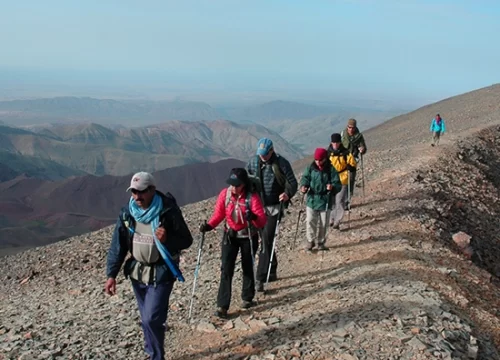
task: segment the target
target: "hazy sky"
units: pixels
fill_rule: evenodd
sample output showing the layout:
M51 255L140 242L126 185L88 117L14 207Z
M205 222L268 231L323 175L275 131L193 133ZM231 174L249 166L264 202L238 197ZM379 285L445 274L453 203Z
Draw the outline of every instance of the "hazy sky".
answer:
M0 1L0 86L32 85L40 83L46 86L71 85L86 86L90 88L132 86L150 91L160 88L172 94L179 93L219 91L258 92L306 94L338 94L403 98L438 99L492 84L500 81L500 48L497 37L500 32L500 0L419 0L271 1L209 0L205 1L51 0Z

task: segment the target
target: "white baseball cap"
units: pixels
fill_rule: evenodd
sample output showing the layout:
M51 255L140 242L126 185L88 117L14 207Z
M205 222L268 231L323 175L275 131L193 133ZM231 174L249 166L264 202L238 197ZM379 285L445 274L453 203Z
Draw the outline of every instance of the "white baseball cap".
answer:
M152 174L145 172L138 172L132 176L131 182L130 183L130 187L125 191L129 191L132 189L139 190L137 191L142 191L146 189L150 186L156 186L155 184L155 180Z

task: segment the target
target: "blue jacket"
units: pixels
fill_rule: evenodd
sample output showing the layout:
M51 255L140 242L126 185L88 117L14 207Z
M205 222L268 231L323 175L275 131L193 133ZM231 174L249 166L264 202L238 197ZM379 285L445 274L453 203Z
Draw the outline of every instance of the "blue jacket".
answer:
M444 119L441 118L441 122L439 126L435 118L434 117L431 123L430 130L432 132L439 132L442 134L444 133L446 129Z
M157 190L157 194L161 196L163 207L160 216L160 221L166 229L167 235L167 239L166 248L173 258L179 260L179 255L181 250L189 248L192 244L193 238L174 197L169 193L163 194ZM129 227L135 228L135 219L131 216L127 204L121 211L114 230L110 247L108 252L106 273L108 278L116 278L125 259L128 253L132 253L132 236L128 228ZM156 277L155 282L160 283L174 281L175 278L164 261L161 258L156 264ZM125 276L127 277L136 260L131 256L127 261L124 267Z

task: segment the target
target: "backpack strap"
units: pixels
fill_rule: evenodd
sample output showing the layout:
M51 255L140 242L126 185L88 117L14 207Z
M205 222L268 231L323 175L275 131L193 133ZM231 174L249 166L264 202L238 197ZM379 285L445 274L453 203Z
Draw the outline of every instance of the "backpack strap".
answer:
M245 216L247 221L249 225L249 227L253 228L250 221L249 220L249 216L251 200L252 192L248 190L247 191L247 192L245 200ZM225 207L226 209L231 199L231 193L229 187L228 187L226 192ZM226 228L227 226L227 220L226 223Z
M258 177L261 184L261 189L265 188L264 187L263 184L262 169L263 163L259 156L257 155L256 154L257 162L257 177Z
M231 192L229 186L226 190L225 206L224 209L226 209L228 205L231 200ZM225 218L224 220L226 229L227 228L228 228L227 224L227 220Z
M283 172L279 163L280 161L280 157L277 153L276 155L276 159L277 160L272 163L272 169L276 180L279 186L284 189L286 188L286 184L287 182L286 177Z
M276 181L281 188L285 189L287 181L279 163L280 161L280 155L276 154L276 159L271 165L272 170ZM258 174L261 184L261 188L264 189L263 179L262 175L262 171L263 163L261 159L257 155Z
M123 211L122 214L122 221L125 226L125 230L127 234L128 243L129 247L129 252L133 254L133 235L135 231L135 220L130 214L130 213Z
M228 205L231 199L231 194L229 186L226 190L225 207L225 209Z
M245 201L246 219L247 219L249 226L250 224L249 216L250 210L250 206L252 193L249 191L247 191L247 193Z

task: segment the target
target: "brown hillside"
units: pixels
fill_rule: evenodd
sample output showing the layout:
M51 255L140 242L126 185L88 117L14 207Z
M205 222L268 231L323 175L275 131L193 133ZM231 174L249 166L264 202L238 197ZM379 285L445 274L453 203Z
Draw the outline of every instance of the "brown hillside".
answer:
M129 196L125 191L130 183L130 175L120 177L108 176L98 177L89 175L55 182L21 177L0 184L0 237L0 247L13 246L33 246L45 244L71 236L98 229L114 222L121 207L125 205ZM170 191L176 198L180 205L196 202L214 196L224 185L230 168L245 164L239 160L229 159L213 163L193 164L175 168L171 168L154 173L160 191Z

